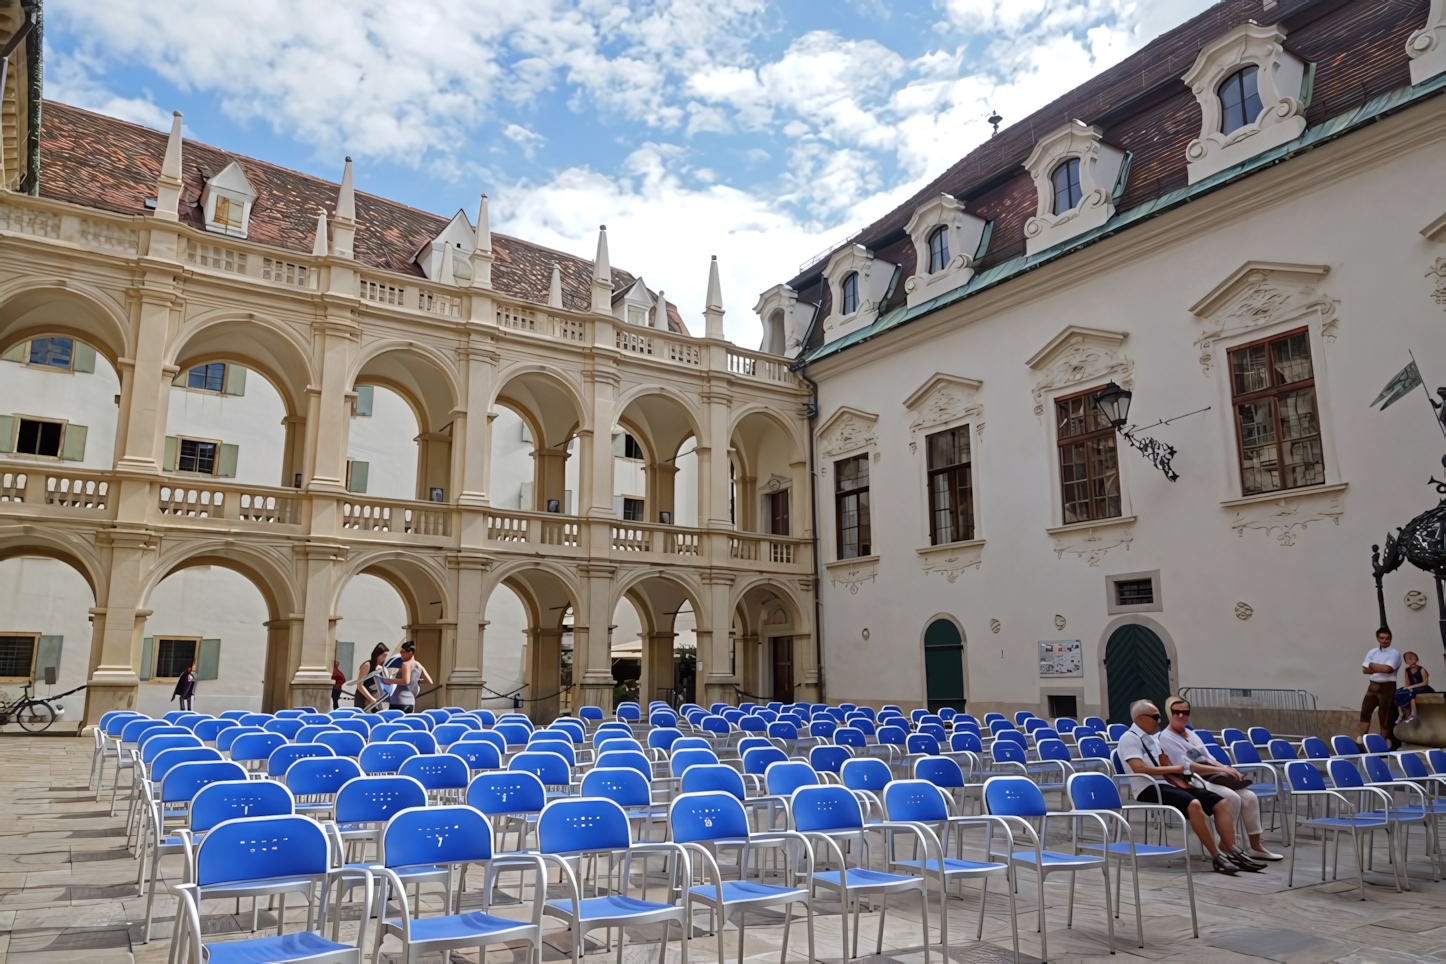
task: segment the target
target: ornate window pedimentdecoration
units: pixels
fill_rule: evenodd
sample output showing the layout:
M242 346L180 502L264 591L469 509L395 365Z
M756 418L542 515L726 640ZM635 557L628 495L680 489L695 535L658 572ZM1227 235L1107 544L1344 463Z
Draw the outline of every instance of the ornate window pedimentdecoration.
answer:
M1282 27L1246 22L1202 48L1192 68L1181 79L1192 89L1202 110L1201 135L1187 146L1188 179L1191 184L1268 150L1294 140L1304 132L1306 125L1303 89L1307 64L1282 47L1286 34ZM1252 66L1257 68L1256 81L1261 110L1254 122L1222 134L1223 110L1219 88L1236 71Z
M948 583L953 584L961 574L971 568L978 569L982 568L982 552L986 542L982 539L916 549L925 575L936 574L943 575Z
M1134 515L1054 527L1045 530L1052 540L1056 557L1062 559L1066 553L1086 560L1089 567L1097 566L1110 549L1121 549L1128 552L1133 540L1133 526L1137 519Z
M1033 389L1036 415L1044 415L1047 396L1088 381L1111 379L1128 389L1132 388L1134 363L1120 349L1128 333L1070 325L1065 328L1025 363L1040 373Z
M1038 196L1038 214L1025 223L1026 253L1031 255L1105 224L1115 214L1114 197L1127 153L1102 141L1102 129L1073 120L1040 140L1024 164L1035 183ZM1052 176L1057 167L1071 159L1079 160L1079 203L1067 211L1054 213L1055 191Z
M1318 318L1320 334L1326 343L1335 342L1339 300L1321 292L1318 286L1330 270L1328 266L1249 261L1245 263L1190 309L1206 328L1193 344L1200 350L1199 363L1208 378L1215 361L1213 346L1238 334L1272 326L1292 326Z
M1305 530L1311 523L1329 521L1338 527L1340 517L1345 512L1340 500L1347 488L1346 482L1332 485L1316 486L1275 492L1224 502L1221 506L1233 512L1231 527L1243 539L1247 530L1260 530L1275 538L1281 546L1293 546L1299 533Z
M904 401L904 405L913 415L910 424L911 437L910 450L916 452L920 434L933 427L965 419L974 427L977 439L982 442L984 425L982 404L976 402L976 396L983 383L977 380L943 373L936 373Z
M876 581L880 556L872 555L823 563L830 583L835 586L843 585L852 594L857 594L862 585Z
M753 310L758 315L763 326L764 338L760 350L795 359L800 351L809 326L817 309L815 305L798 303L798 293L786 284L779 284L763 292Z
M870 324L878 317L879 307L887 293L897 265L876 259L872 251L861 245L850 244L833 255L823 273L831 295L831 312L824 320L823 338L826 343ZM842 315L844 279L855 272L858 276L858 304L855 311Z
M916 255L916 273L905 282L907 307L912 307L966 284L974 274L972 265L988 222L966 212L963 204L951 195L940 194L918 207L904 230L912 240ZM936 229L945 228L949 256L946 264L939 270L930 272L930 240Z
M1410 72L1412 84L1418 85L1446 71L1446 0L1431 0L1426 22L1422 28L1412 33L1407 42L1407 53L1410 60Z
M831 415L817 430L817 450L820 457L832 458L863 449L874 448L877 443L876 428L879 416L843 405Z

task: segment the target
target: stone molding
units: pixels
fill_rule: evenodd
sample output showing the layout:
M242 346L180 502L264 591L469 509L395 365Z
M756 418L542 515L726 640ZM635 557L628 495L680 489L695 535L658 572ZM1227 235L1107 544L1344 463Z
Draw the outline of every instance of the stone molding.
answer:
M831 584L835 586L844 585L851 594L857 594L862 584L875 582L878 572L879 555L871 555L840 560L824 563L824 567L827 571Z
M1346 482L1333 485L1318 486L1269 493L1221 503L1223 508L1235 510L1231 522L1231 526L1242 539L1246 530L1260 530L1275 537L1280 545L1288 547L1295 544L1297 535L1312 523L1329 520L1338 527L1340 517L1344 511L1340 497L1347 487Z
M887 292L897 266L891 263L876 259L873 252L859 244L849 244L835 253L823 271L823 276L830 290L830 313L824 320L824 341L828 342L872 323L878 317L879 307ZM854 271L859 275L857 310L848 314L841 313L843 280Z
M1072 524L1046 529L1046 533L1052 538L1057 559L1068 553L1087 560L1089 567L1098 566L1101 560L1109 550L1119 548L1128 551L1133 539L1133 525L1138 519L1134 516L1125 516L1118 518Z
M1134 362L1118 350L1127 337L1127 333L1070 325L1065 328L1025 363L1040 373L1033 388L1036 416L1044 415L1046 396L1078 384L1105 378L1114 380L1127 389L1132 388Z
M1446 71L1446 0L1431 0L1425 25L1411 34L1407 42L1406 49L1410 62L1410 76L1413 85L1418 85Z
M1247 261L1190 309L1206 328L1193 344L1200 351L1199 362L1204 375L1209 376L1214 363L1214 344L1241 333L1260 328L1308 323L1312 318L1319 318L1320 334L1326 343L1335 342L1339 300L1319 291L1319 283L1329 272L1329 266Z
M942 574L948 583L953 584L961 574L971 568L978 569L982 567L982 552L986 540L979 539L917 549L924 574Z
M909 444L911 451L916 451L920 433L929 428L967 418L975 429L978 440L982 441L984 425L982 404L976 402L976 396L983 383L978 380L942 373L935 373L928 381L905 400L904 406L914 414L910 424L911 439Z
M1072 119L1065 125L1040 139L1024 165L1034 181L1038 197L1037 214L1025 222L1026 253L1031 255L1107 223L1115 212L1114 195L1127 155L1120 149L1104 143L1102 129ZM1072 158L1079 159L1080 202L1068 211L1057 213L1053 212L1054 192L1051 176L1058 165Z
M913 242L916 259L915 274L905 281L906 305L910 308L966 284L974 274L972 265L988 222L965 211L965 205L951 195L940 194L919 206L904 229ZM943 268L933 273L929 271L929 237L941 226L946 229L950 258Z
M819 427L817 434L818 453L822 456L832 457L863 448L873 448L877 443L876 429L879 416L843 405Z

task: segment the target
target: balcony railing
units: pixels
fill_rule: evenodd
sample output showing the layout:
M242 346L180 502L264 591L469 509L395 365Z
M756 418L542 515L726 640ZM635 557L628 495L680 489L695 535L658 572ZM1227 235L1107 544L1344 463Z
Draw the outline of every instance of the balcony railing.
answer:
M690 531L664 527L655 528L649 527L614 525L611 529L611 546L614 551L628 553L657 553L667 555L694 557L699 556L699 533Z
M350 530L431 536L448 536L450 532L450 512L442 509L426 509L403 503L386 503L370 500L365 502L344 502L343 507L343 528Z
M162 516L223 519L283 525L299 525L301 521L301 500L293 494L281 494L262 491L257 487L171 484L162 484L158 494L158 508Z
M796 557L796 542L773 539L735 536L730 538L730 557L741 561L765 561L775 565L793 565Z
M49 475L46 479L46 503L50 505L71 509L84 509L103 510L107 508L110 489L110 484L106 479L67 474L62 476Z
M514 513L492 510L487 513L487 537L489 541L507 544L534 544L568 547L576 547L581 545L580 522L574 517L537 513Z
M799 379L790 371L788 360L760 353L747 353L742 349L730 348L727 358L728 369L730 373L750 378L787 385L798 385Z
M623 325L615 329L615 348L628 353L648 357L691 368L701 368L703 361L702 348L691 340L665 333L657 329L644 329Z

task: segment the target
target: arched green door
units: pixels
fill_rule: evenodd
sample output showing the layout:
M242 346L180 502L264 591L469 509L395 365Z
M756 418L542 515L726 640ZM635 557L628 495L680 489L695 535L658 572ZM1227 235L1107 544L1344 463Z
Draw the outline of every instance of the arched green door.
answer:
M966 709L962 637L956 625L948 619L937 619L926 628L924 639L927 706L932 712L944 707L952 707L961 712Z
M1169 692L1169 660L1164 646L1157 634L1143 625L1128 624L1117 629L1106 642L1105 657L1109 706L1109 722L1131 724L1129 706L1136 699L1149 699L1162 709Z

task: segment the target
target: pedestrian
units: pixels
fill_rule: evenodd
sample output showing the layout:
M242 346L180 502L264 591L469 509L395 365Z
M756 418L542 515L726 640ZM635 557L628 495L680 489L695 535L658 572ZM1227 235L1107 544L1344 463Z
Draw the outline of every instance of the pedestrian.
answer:
M416 643L409 640L402 644L399 653L388 660L382 682L394 686L388 698L390 707L406 713L414 713L416 709L416 700L423 682L431 686L433 681L426 669L415 657Z
M172 696L173 700L179 697L181 710L189 711L193 709L195 692L197 687L196 665L193 659L188 669L179 676Z
M1362 664L1362 673L1369 677L1368 690L1362 702L1359 729L1359 734L1363 736L1369 731L1373 714L1378 713L1382 735L1391 741L1393 749L1399 746L1394 736L1393 728L1396 710L1395 695L1398 672L1402 662L1400 653L1392 646L1392 634L1389 628L1381 627L1376 634L1377 646L1368 651Z
M1405 710L1405 714L1396 722L1403 723L1414 721L1417 717L1416 700L1417 695L1436 692L1429 684L1429 672L1419 664L1419 658L1416 653L1408 651L1403 654L1406 683L1395 692L1395 702L1397 707Z
M341 671L338 661L334 659L332 677L333 685L331 697L332 707L334 710L338 708L346 680L345 674Z
M354 699L357 707L365 709L380 701L384 694L382 687L374 673L381 669L389 649L384 643L377 643L369 657L359 665Z

